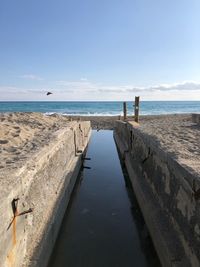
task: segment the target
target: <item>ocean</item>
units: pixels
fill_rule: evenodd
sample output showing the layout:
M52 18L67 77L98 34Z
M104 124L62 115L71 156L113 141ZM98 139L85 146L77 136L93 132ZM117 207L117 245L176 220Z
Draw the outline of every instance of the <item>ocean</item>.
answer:
M21 101L23 102L0 102L0 112L40 112L49 114L56 113L67 115L77 115L100 116L123 115L123 102L67 102L59 102L61 101L53 102L28 102ZM200 113L200 101L140 101L140 114L143 115L173 114L184 113ZM134 112L133 102L127 102L128 115L132 115Z

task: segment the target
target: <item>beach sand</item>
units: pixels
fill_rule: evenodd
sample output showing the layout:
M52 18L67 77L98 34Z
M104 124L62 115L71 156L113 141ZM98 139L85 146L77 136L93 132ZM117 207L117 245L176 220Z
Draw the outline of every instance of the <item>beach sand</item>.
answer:
M38 113L1 113L0 116L0 172L4 169L17 168L22 165L24 160L28 159L32 154L48 143L52 136L55 132L63 127L67 127L69 123L68 119L69 118L57 115L51 116L46 116L42 114Z
M69 125L69 121L74 120L90 120L92 125L93 129L113 129L115 120L120 118L118 117L98 117L96 116L70 117L58 115L53 115L49 116L38 113L0 113L0 172L6 168L16 168L22 165L23 161L29 158L31 154L40 149L43 145L47 144L55 132L60 129ZM149 135L157 144L160 148L167 152L176 160L181 164L194 173L199 176L200 172L200 126L192 122L191 115L170 115L148 116L141 116L140 121L140 130Z

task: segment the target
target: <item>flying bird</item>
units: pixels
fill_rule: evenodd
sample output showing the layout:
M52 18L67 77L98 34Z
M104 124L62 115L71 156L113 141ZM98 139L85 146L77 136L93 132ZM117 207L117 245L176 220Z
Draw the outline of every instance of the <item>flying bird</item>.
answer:
M47 94L47 96L52 94L54 93L48 92L47 92L46 96Z

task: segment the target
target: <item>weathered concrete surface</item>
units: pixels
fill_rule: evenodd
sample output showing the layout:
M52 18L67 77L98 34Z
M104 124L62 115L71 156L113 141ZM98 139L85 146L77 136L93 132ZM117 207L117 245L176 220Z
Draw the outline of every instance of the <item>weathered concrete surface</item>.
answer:
M200 114L192 114L192 120L193 122L198 124L199 126L200 124Z
M199 177L190 172L182 166L167 153L158 147L157 143L149 136L140 130L141 129L132 123L126 123L117 121L115 126L114 135L117 145L124 160L138 201L151 235L153 241L163 266L200 266L200 207L199 203L200 195L199 189L200 185Z
M0 218L1 222L0 233L0 267L22 267L30 266L45 267L50 255L65 211L82 162L81 158L88 143L90 135L90 122L70 122L67 128L57 131L48 144L41 148L32 158L25 161L23 166L13 172L1 171L0 176L1 185L0 192ZM32 208L32 212L18 216L13 219L13 210L11 204L13 200L19 198L16 212L14 213L17 215Z

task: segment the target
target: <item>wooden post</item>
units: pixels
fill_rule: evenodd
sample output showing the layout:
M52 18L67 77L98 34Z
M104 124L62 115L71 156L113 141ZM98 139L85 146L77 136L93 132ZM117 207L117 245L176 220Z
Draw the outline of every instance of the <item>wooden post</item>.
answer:
M137 122L138 124L139 120L139 98L141 97L137 96L135 98L135 122Z
M127 109L126 102L123 102L123 109L124 121L126 120L127 116Z

